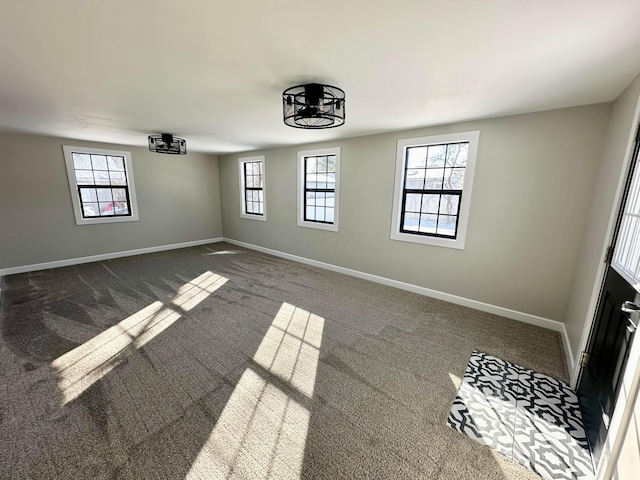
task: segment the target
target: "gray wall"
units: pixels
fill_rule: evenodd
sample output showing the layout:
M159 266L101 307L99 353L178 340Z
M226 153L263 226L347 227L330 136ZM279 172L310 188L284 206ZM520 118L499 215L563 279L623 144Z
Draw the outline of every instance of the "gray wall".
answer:
M603 247L607 238L608 228L617 210L616 193L621 176L627 174L623 170L630 153L630 142L635 134L636 124L634 118L640 94L640 75L627 88L614 103L609 124L603 156L594 191L587 224L580 252L578 266L564 321L575 357L581 347L581 337L586 324L590 322L593 308L599 291L602 261L604 254Z
M220 160L223 229L226 237L285 252L556 320L562 320L567 304L603 148L611 104L601 104L429 128L224 156ZM389 240L397 140L403 138L480 129L479 147L466 245L464 251ZM296 225L296 151L329 146L342 146L340 229L338 233L303 228ZM237 157L266 154L266 179L267 223L240 218Z
M218 160L215 156L191 153L184 156L154 154L143 148L22 134L0 133L0 143L3 147L0 162L0 269L38 263L218 237L222 236L218 170ZM63 154L62 145L94 146L131 152L140 221L134 222L76 226Z

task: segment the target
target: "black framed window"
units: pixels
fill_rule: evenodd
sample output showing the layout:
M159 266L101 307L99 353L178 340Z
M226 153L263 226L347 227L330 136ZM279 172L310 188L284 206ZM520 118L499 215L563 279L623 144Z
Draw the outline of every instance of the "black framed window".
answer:
M248 215L258 215L262 216L264 213L264 184L263 161L248 161L243 163L244 209L244 213Z
M400 232L427 236L457 239L461 206L469 148L469 141L428 145L416 145L406 147L403 173L402 204L400 214Z
M336 196L336 155L330 154L331 155L308 156L303 157L304 172L303 177L304 187L303 200L304 198L303 213L303 220L306 222L312 222L333 225L335 220Z
M79 199L82 218L115 217L130 217L132 213L128 178L124 156L87 153L71 152L73 171Z

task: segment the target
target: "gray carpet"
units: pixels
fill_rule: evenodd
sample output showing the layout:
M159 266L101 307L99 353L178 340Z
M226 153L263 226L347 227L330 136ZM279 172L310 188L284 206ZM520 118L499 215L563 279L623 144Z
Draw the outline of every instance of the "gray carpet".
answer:
M479 350L564 381L567 376L560 336L554 332L402 291L220 243L191 248L4 277L0 305L0 479L73 479L347 478L534 479L536 474L447 427L446 420L472 350Z

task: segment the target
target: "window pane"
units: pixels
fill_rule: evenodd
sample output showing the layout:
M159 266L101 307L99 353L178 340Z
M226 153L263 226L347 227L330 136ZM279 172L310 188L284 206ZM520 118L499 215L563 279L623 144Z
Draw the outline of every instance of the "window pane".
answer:
M97 195L99 203L100 202L110 202L113 200L112 197L111 189L98 188L100 189L96 189L97 191Z
M327 173L328 160L327 156L320 156L322 157L317 157L317 172L320 173Z
M422 213L429 213L434 214L438 213L439 206L440 200L440 195L423 195L422 200Z
M427 146L423 146L419 147L407 147L407 168L411 169L418 168L425 168L426 166Z
M129 207L127 202L118 202L116 205L117 213L123 215L127 215L131 212L129 212Z
M328 173L326 177L326 188L327 188L335 190L335 173Z
M74 169L84 169L88 170L92 169L91 160L89 154L85 154L73 153L72 156L74 164Z
M316 221L323 221L325 220L324 215L324 208L319 206L316 206L315 209L315 217Z
M459 195L442 195L441 198L439 212L440 214L451 215L457 215L458 211Z
M327 174L325 173L318 173L316 176L316 188L323 188L321 189L327 188Z
M335 193L331 192L327 192L326 195L326 203L327 207L335 207Z
M306 209L306 220L315 220L315 207L313 206L307 206Z
M317 185L317 175L315 174L307 174L306 179L306 188L309 189L318 188Z
M95 170L106 170L108 169L106 156L102 155L91 155L92 164L92 168Z
M326 208L325 211L325 221L333 223L334 221L334 208Z
M316 205L320 206L324 206L325 204L325 193L323 192L316 192Z
M335 155L332 155L328 157L327 164L327 171L330 172L336 172L336 159Z
M418 231L419 214L415 213L406 213L404 217L404 222L402 228L403 230Z
M99 203L99 206L100 212L102 216L109 215L114 215L115 213L113 203L109 202L110 203Z
M307 192L306 195L306 205L311 205L315 206L315 200L316 196L315 192Z
M94 177L96 186L97 185L110 185L110 181L109 172L107 171L94 171Z
M93 202L97 202L97 197L96 190L92 188L83 188L80 190L82 202L85 203Z
M107 156L108 169L112 171L124 171L124 158L122 157Z
M93 172L90 170L76 170L75 173L76 177L76 181L78 185L90 185L94 184Z
M260 175L254 175L252 178L252 186L256 188L262 188L262 176Z
M448 167L466 167L467 161L468 147L468 143L459 143L455 144L448 144L447 158L446 162Z
M465 170L464 168L447 168L445 172L445 177L444 188L446 189L459 190L463 189Z
M422 189L424 185L425 169L408 169L406 172L406 176L405 189Z
M435 189L437 190L442 189L443 181L444 169L436 169L426 169L425 189Z
M261 190L256 192L257 196L259 202L264 202L264 192Z
M454 236L456 227L456 216L440 215L438 218L437 234L443 235Z
M446 151L446 145L433 145L428 147L427 162L427 168L433 168L444 167L445 163Z
M94 217L99 216L99 211L98 204L96 203L86 203L88 204L83 204L83 215L86 217Z
M420 215L420 232L427 233L436 233L436 229L437 215L425 214Z
M406 196L405 211L410 212L415 212L420 213L421 201L422 194L407 194Z
M317 170L317 157L306 157L306 173L315 173Z
M111 186L112 185L126 185L126 177L124 172L118 172L110 171L109 173Z
M126 190L122 188L113 188L112 190L112 194L115 201L125 201L127 200L126 195Z

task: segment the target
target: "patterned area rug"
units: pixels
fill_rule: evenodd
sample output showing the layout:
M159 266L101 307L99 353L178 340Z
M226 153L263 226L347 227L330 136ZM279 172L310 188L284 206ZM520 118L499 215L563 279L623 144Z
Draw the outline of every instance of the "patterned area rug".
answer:
M567 384L542 374L523 368L487 354L474 351L465 372L462 384L454 401L447 423L451 427L529 468L546 479L593 479L591 456L576 394Z

